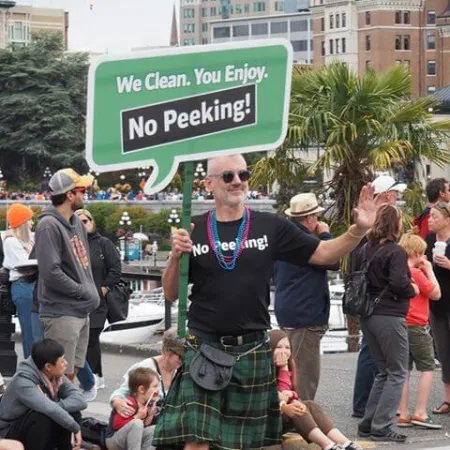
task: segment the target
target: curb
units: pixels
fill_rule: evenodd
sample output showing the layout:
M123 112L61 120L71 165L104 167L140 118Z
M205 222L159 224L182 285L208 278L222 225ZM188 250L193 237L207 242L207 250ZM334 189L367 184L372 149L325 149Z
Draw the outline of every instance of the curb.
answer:
M101 350L106 353L121 354L150 357L159 355L161 352L161 342L157 342L152 344L123 345L119 344L107 343L101 343Z
M162 334L157 334L152 337L153 342L142 344L133 344L135 345L127 344L101 343L101 350L106 353L121 354L136 356L152 357L161 354L162 348ZM13 340L17 344L21 343L21 332L15 332Z

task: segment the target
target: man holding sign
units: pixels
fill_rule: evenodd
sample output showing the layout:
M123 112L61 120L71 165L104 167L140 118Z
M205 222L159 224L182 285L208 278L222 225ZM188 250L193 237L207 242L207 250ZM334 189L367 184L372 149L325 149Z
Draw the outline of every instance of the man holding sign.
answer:
M354 248L373 224L376 210L373 200L373 187L363 186L355 213L355 222L345 234L333 240L323 241L304 233L288 221L275 215L253 211L244 206L250 174L242 155L220 156L209 161L206 186L214 195L216 208L208 213L194 218L191 237L184 229L177 230L172 236L172 254L162 280L166 298L172 301L178 298L179 267L181 257L185 252L190 254L189 282L193 283L188 322L189 331L184 363L173 383L166 402L164 411L158 423L153 444L159 447L183 447L189 450L216 448L221 449L256 449L280 443L281 439L281 417L271 352L266 330L270 328L269 303L269 285L273 264L277 259L300 265L308 263L323 265L335 263Z

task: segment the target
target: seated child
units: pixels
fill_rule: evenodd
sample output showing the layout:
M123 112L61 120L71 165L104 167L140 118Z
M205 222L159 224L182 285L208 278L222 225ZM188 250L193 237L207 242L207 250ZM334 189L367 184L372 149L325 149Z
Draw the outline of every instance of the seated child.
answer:
M129 405L135 408L135 414L129 417L121 416L115 409L111 413L107 433L106 445L108 450L150 450L155 448L151 445L153 439L154 429L155 427L151 425L155 411L157 402L159 395L159 378L156 372L148 368L140 368L133 369L129 374L128 382L130 394L127 398Z
M296 386L297 374L294 357L292 357L290 343L288 338L284 331L280 330L272 330L269 334L272 351L277 374L277 381L280 400L280 406L283 422L283 432L293 431L299 434L309 442L313 442L325 450L338 450L342 449L353 450L362 450L359 446L344 436L335 426L331 420L321 408L313 401L309 401L301 402L293 386Z
M421 237L410 233L405 233L398 244L405 249L408 256L408 262L413 282L419 287L419 294L410 299L409 308L406 320L408 330L409 352L409 371L403 389L399 409L400 416L397 421L397 426L406 427L417 426L432 429L439 429L443 427L433 421L427 412L428 400L433 384L433 378L435 366L433 340L428 327L430 313L429 300L439 300L441 296L440 286L434 274L432 263L428 261L425 255L427 244ZM415 413L410 417L409 409L410 374L414 363L420 374L417 388Z

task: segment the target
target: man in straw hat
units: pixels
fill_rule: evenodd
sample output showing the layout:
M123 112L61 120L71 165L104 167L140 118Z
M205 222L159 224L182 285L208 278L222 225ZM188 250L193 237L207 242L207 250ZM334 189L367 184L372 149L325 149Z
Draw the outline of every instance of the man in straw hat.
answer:
M250 172L242 155L229 155L209 160L205 185L214 196L215 209L193 219L192 234L180 228L172 235L172 253L162 279L166 299L172 301L178 298L179 264L184 252L190 255L190 281L193 285L188 318L189 333L184 361L173 382L165 403L164 410L156 427L153 445L157 447L183 447L188 450L225 449L257 449L279 443L281 439L281 419L278 396L267 332L270 327L269 304L269 287L273 263L278 259L301 265L309 263L323 265L335 263L354 248L372 225L375 217L372 186L363 187L355 213L355 222L345 234L333 240L323 241L305 233L290 222L274 214L253 211L245 206ZM231 375L221 367L216 367L215 376L207 380L214 383L215 391L200 381L201 373L190 374L190 363L197 354L201 344L203 349L216 354L219 349L223 360L230 360L230 354L241 357L234 364Z
M61 169L54 174L49 182L52 206L45 209L39 220L35 235L35 246L39 270L38 289L39 315L44 328L45 338L53 339L64 347L67 364L66 376L73 380L79 368L84 367L89 337L89 314L98 307L100 300L92 275L86 230L80 219L74 215L74 211L82 208L85 191L92 182L92 176L81 176L72 169Z
M275 311L278 323L288 336L291 343L293 356L298 370L298 381L297 392L302 400L314 400L320 377L320 342L327 330L330 310L330 295L328 285L327 270L339 270L339 264L323 265L306 264L302 266L279 260L274 266L275 298ZM290 207L284 212L298 228L308 235L314 235L324 241L332 239L328 225L318 219L324 210L318 203L316 196L312 193L303 193L295 196L290 200Z

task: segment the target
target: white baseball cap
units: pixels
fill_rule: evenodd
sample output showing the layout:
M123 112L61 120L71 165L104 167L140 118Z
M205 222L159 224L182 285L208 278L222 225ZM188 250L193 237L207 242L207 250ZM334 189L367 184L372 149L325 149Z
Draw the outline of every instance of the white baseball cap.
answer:
M390 191L395 191L403 193L408 186L404 183L400 183L396 181L392 176L383 175L376 178L372 183L375 190L374 193L377 194Z

